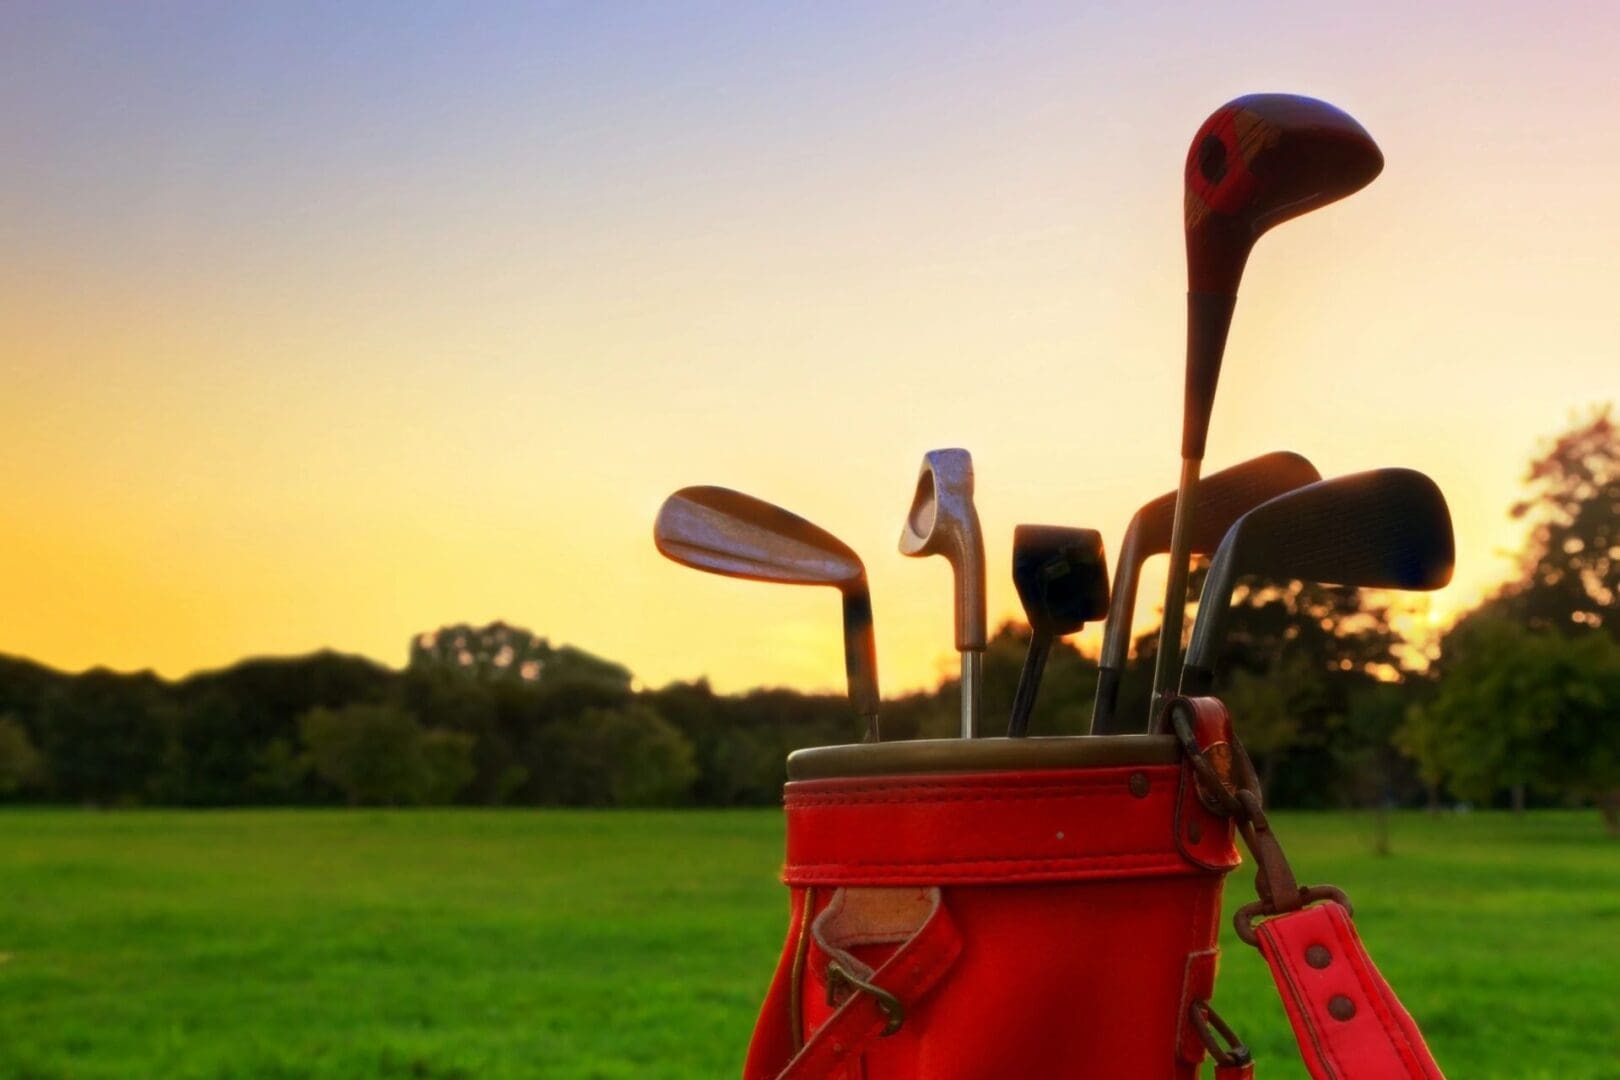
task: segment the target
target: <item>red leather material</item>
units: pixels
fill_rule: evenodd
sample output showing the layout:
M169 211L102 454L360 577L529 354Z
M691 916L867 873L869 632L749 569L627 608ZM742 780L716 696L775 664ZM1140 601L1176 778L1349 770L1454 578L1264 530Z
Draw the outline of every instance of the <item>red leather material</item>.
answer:
M869 982L891 993L906 1005L906 1020L899 1031L888 1037L881 1034L890 1021L871 995L851 992L820 1025L801 1051L777 1074L781 1080L816 1080L831 1076L862 1076L862 1056L876 1050L878 1041L900 1036L908 1023L914 1032L929 1025L929 993L955 964L963 948L962 938L947 908L942 903L927 922L879 966ZM826 968L824 961L816 968L824 981Z
M1254 1074L1254 1063L1250 1061L1240 1065L1217 1065L1215 1069L1215 1080L1253 1080Z
M1415 1023L1366 954L1347 911L1337 903L1327 902L1270 919L1256 926L1261 951L1270 967L1309 1072L1317 1080L1444 1080Z
M883 1016L866 999L856 1002L861 1020L826 1036L853 999L827 1006L826 957L814 935L796 966L792 932L750 1048L745 1080L780 1078L796 1054L790 1021L779 1015L795 998L792 982L797 969L800 1015L807 1037L845 1046L827 1075L875 1080L977 1080L1004 1077L1128 1077L1132 1080L1193 1080L1203 1053L1184 1044L1189 975L1208 998L1205 975L1212 978L1224 872L1238 862L1230 823L1199 806L1183 767L1145 766L962 775L930 775L802 781L787 785L787 881L799 898L813 888L812 919L825 910L838 890L917 885L942 886L942 906L960 938L960 953L920 1002L906 1002L906 1023L889 1038L875 1037ZM880 972L899 961L908 946L877 944L851 951ZM1198 841L1177 837L1195 821ZM858 1042L859 1072L848 1063Z
M1239 861L1228 822L1204 810L1184 788L1184 770L1173 765L940 776L869 777L792 782L785 789L788 835L784 880L791 886L1010 883L1175 876L1231 869ZM1190 861L1176 835L1178 806L1202 839L1191 846L1199 861Z

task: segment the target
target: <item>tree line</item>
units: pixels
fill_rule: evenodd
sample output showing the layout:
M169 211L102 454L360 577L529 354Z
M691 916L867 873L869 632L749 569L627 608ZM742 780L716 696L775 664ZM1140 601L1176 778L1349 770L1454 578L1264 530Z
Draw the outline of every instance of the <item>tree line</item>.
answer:
M98 669L72 676L20 658L0 657L0 799L101 805L426 804L618 806L771 804L779 800L785 755L800 747L858 741L862 728L843 698L766 689L721 696L703 681L636 690L628 668L512 626L447 626L415 637L403 670L329 651L288 659L256 659L176 681ZM1517 578L1453 624L1421 664L1394 628L1387 597L1311 585L1250 580L1238 591L1219 682L1273 804L1282 806L1591 803L1620 831L1620 621L1616 612L1620 555L1620 441L1609 407L1595 409L1545 446L1527 470L1525 498L1511 510L1528 525ZM1050 659L1031 730L1048 735L1084 732L1096 683L1095 660L1061 645ZM957 684L884 702L885 738L949 737L957 724ZM986 714L1006 715L1028 639L1028 628L1010 623L997 632L984 659ZM1137 639L1121 713L1143 715L1156 638L1147 632Z

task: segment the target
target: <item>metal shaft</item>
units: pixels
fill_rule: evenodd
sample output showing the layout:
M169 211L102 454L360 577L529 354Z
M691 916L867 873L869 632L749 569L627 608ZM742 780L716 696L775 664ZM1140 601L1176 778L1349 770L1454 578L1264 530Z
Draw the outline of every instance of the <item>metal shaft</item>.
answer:
M961 738L976 738L979 733L979 720L982 709L982 690L983 652L975 650L966 650L961 653Z
M1175 513L1173 519L1164 608L1159 637L1148 723L1150 733L1156 731L1157 715L1161 698L1172 690L1180 668L1180 647L1185 607L1190 555L1192 510L1201 470L1201 458L1185 457L1182 463Z

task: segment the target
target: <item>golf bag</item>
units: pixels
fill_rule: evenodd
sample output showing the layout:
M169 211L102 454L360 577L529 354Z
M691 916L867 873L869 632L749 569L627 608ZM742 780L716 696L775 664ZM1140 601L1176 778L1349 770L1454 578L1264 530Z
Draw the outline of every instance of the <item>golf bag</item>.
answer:
M791 890L789 932L748 1052L744 1080L975 1080L1056 1077L1192 1080L1209 1054L1221 1080L1253 1077L1250 1054L1212 1007L1223 881L1240 860L1235 840L1240 834L1256 861L1258 899L1238 912L1238 934L1265 954L1311 1075L1338 1080L1441 1077L1417 1029L1360 946L1344 895L1331 887L1299 888L1260 807L1254 776L1220 701L1182 697L1169 705L1175 735L894 742L808 749L789 758L785 882Z

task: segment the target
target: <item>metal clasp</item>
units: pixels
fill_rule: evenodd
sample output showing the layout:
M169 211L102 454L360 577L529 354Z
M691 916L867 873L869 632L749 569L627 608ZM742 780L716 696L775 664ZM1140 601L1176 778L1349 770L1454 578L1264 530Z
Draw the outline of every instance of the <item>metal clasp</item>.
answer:
M1242 907L1234 914L1234 928L1239 938L1251 946L1259 946L1252 922L1258 916L1285 914L1322 900L1338 901L1348 912L1354 912L1346 894L1335 885L1299 886L1282 846L1272 831L1263 808L1258 774L1234 729L1230 735L1229 757L1216 764L1199 744L1192 727L1192 704L1180 697L1167 704L1168 718L1197 781L1199 800L1209 811L1232 819L1256 863L1255 889L1259 899Z
M1196 999L1189 1004L1188 1018L1205 1047L1218 1064L1225 1067L1240 1067L1253 1062L1252 1053L1207 1001Z
M830 961L826 971L827 993L827 1005L836 1006L842 991L850 989L870 995L879 1009L888 1020L879 1037L887 1037L898 1031L904 1023L905 1013L903 1003L893 994L870 982L859 979L850 973L836 961Z

